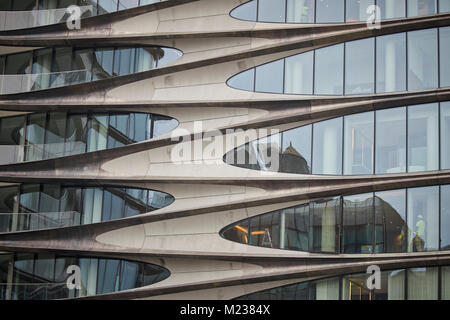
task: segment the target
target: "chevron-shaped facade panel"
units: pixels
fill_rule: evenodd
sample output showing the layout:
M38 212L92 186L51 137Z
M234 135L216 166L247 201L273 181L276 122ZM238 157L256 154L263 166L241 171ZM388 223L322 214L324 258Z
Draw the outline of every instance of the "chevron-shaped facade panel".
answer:
M0 237L0 300L91 299L159 299L389 300L450 300L450 1L440 0L162 0L74 0L68 1L0 0ZM372 288L366 281L368 270L375 270L380 285Z

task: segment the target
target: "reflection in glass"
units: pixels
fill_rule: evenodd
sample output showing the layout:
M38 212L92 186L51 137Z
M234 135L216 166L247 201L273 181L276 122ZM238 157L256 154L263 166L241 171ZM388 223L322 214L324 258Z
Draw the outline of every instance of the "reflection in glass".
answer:
M368 112L344 117L344 175L371 174L373 173L374 132L374 112Z
M407 0L408 16L408 17L419 16L434 14L437 12L436 4L436 0Z
M264 0L258 0L258 21L277 22L285 22L286 4L284 0L282 1Z
M408 108L408 172L416 172L438 170L438 108L438 104L436 103L431 104L412 106Z
M369 254L373 253L373 244L374 236L373 232L374 220L373 193L344 197L343 200L343 228L342 251L344 253L362 253Z
M345 45L345 94L366 94L374 92L374 64L375 66L374 58L374 38L366 39L348 42Z
M450 60L448 54L450 51L450 27L445 28L439 28L440 43L439 41L440 48L440 87L450 87Z
M388 19L401 18L406 16L406 10L405 1L393 0L377 0L376 3L380 8L381 14L381 19Z
M257 19L257 0L253 0L243 4L233 10L230 15L235 18L250 21L256 21Z
M343 94L343 69L344 45L340 44L315 50L315 77L314 81L315 87L314 93L317 95L322 94L335 95L339 95ZM338 1L332 0L333 4Z
M408 269L407 280L408 278L407 289L407 296L408 300L438 300L438 267L427 267L425 268L416 268Z
M346 22L350 22L367 21L369 17L367 13L367 9L375 4L375 0L346 0Z
M323 252L334 253L338 251L338 224L340 205L340 198L335 198L322 201L310 202L311 223L309 239L310 245L310 252Z
M287 14L286 21L289 23L314 23L315 9L315 0L287 0Z
M344 0L321 0L316 2L316 22L321 23L344 22Z
M450 12L450 0L439 0L439 13L443 13Z
M255 85L255 68L253 68L246 71L240 73L233 77L229 79L227 83L230 87L235 88L242 90L253 91L255 90L254 83Z
M450 267L446 266L448 267L441 267L441 300L450 300Z
M440 104L440 114L441 120L440 118L441 133L440 131L441 147L440 151L441 153L441 169L450 169L450 102L444 102Z
M324 122L320 122L313 125L314 136L313 153L313 174L318 174L337 175L342 174L342 117Z
M441 186L441 197L440 228L441 226L440 233L440 240L441 238L440 247L441 250L450 250L450 185Z
M408 32L408 90L410 91L430 89L438 87L438 74L437 29L426 29L428 30L423 30Z
M375 192L375 253L381 253L385 252L392 253L406 252L407 239L406 210L406 190L396 190L380 192Z
M282 133L282 152L280 156L280 172L290 173L307 174L311 174L311 135L312 125L302 127L289 130Z
M376 77L377 81L376 88L377 93L384 92L389 92L406 91L406 62L405 58L406 52L406 34L404 33L391 35L382 36L376 37Z
M157 191L142 189L104 188L68 186L63 186L55 184L46 184L38 185L23 184L20 189L16 186L0 188L0 232L7 232L37 230L74 226L82 224L88 224L119 219L146 213L168 206L174 201L173 197L165 193Z
M255 90L260 92L283 93L283 84L284 60L279 60L274 62L273 62L256 67L256 79Z
M406 108L404 107L376 111L376 163L376 174L395 173L401 173L406 172Z
M313 94L313 82L311 81L313 77L313 59L314 51L309 52L305 53L286 58L285 63L285 94Z
M82 258L50 254L46 253L40 254L21 254L12 255L6 254L0 254L0 299L5 300L42 300L71 298L110 293L146 286L159 282L167 278L170 274L168 270L156 265L145 263L112 259ZM66 271L68 267L74 265L80 267L81 283L81 288L69 290L66 285L69 275Z
M439 224L439 187L429 187L408 189L408 226L409 230L408 241L408 252L414 252L431 251L439 249L439 231L437 227Z

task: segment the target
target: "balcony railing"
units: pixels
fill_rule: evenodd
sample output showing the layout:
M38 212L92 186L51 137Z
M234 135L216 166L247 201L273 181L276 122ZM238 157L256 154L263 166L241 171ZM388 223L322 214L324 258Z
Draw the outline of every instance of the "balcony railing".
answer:
M66 211L64 212L41 212L37 213L33 212L29 213L0 213L0 232L9 232L17 231L38 230L60 228L80 225L81 212L72 211ZM1 223L2 220L11 221L15 225L12 226Z
M0 75L0 94L10 94L33 91L51 88L66 86L86 82L91 80L92 71L84 70L75 70L73 71L69 71L49 73L29 74L22 74Z
M70 15L66 8L60 8L56 9L39 10L25 11L0 11L0 31L4 31L24 29L66 22ZM86 18L94 15L94 8L91 4L86 6L80 6L81 13L81 17Z

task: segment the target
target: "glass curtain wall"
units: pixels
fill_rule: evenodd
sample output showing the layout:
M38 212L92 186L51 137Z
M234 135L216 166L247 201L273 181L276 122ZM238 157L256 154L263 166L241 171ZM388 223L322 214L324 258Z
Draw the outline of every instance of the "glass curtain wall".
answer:
M114 220L150 212L168 206L174 201L173 197L163 192L141 189L109 187L86 187L53 185L25 184L25 185L0 188L0 232L12 232L66 227Z
M324 121L288 130L277 135L277 140L281 139L282 151L279 155L279 167L278 172L298 174L341 175L361 175L388 174L412 172L421 172L450 169L450 150L448 138L450 134L450 102L442 102L381 110L351 115ZM248 169L261 170L259 166L252 166L248 161L236 162L229 161L229 153L223 159L229 164ZM256 149L263 143L262 139L249 143Z
M361 254L418 252L448 250L450 243L450 187L446 185L440 186L409 188L325 199L284 209L253 217L233 224L223 229L220 233L225 239L240 243L269 248L309 252L328 253Z
M447 58L447 53L450 48L450 27L443 27L381 36L353 41L321 48L264 64L245 71L229 79L227 84L233 88L250 91L284 94L321 95L356 95L380 93L425 90L449 86L450 63Z
M11 54L0 56L0 67L1 90L2 94L41 90L75 84L146 71L167 65L181 57L182 53L178 50L170 48L153 47L137 48L111 48L81 49L69 47L61 47L53 49L40 49L17 54Z
M177 120L163 116L139 113L82 114L69 114L65 112L50 112L20 116L0 118L0 131L1 135L0 142L0 163L4 164L25 161L34 161L78 154L108 149L148 140L171 131L179 125Z
M170 273L167 269L156 265L146 263L121 260L84 257L76 257L48 254L38 254L19 253L15 254L0 254L0 300L41 300L64 299L118 292L150 285L161 281L169 277ZM70 266L79 266L81 273L81 289L69 289L66 283L70 274L66 272Z
M346 275L331 278L307 281L269 289L249 294L235 299L238 300L367 300L365 301L375 300L449 300L450 280L450 267L446 266L436 267L430 267L412 268L392 270L383 270L381 273L381 288L371 290L367 288L366 281L370 275L365 273Z
M371 6L376 5L380 8L381 19L394 19L410 17L430 15L438 13L444 13L450 11L450 5L448 0L252 0L234 9L230 14L232 17L243 20L278 23L344 23L367 22L371 15Z

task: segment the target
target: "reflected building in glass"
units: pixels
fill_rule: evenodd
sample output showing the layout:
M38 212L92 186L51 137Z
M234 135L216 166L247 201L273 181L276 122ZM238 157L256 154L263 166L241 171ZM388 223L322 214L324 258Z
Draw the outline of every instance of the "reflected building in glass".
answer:
M450 11L450 0L0 0L0 300L111 299L369 300L450 300ZM372 265L379 267L380 290L369 286L367 268ZM69 5L80 8L80 28L71 29ZM74 269L79 277L76 288L67 283Z

